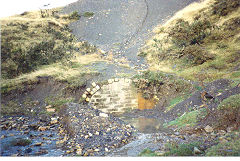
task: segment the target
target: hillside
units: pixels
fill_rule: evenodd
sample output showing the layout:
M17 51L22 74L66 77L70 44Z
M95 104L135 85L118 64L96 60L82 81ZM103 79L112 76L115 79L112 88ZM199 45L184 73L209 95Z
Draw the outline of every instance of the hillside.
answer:
M177 13L177 14L164 24L159 26L154 29L155 35L152 39L148 41L140 54L146 58L151 66L151 69L176 74L186 79L195 80L203 79L207 81L215 80L221 78L239 79L239 62L240 48L239 44L240 39L239 14L240 10L238 1L232 0L218 0L216 1L210 0L199 3L194 3ZM204 78L200 78L200 75L204 75Z
M64 15L62 8L25 12L20 15L16 15L0 19L1 25L1 138L0 155L5 156L240 156L240 118L240 0L205 0L193 3L179 11L165 23L160 24L153 29L153 36L142 47L138 48L143 40L138 39L146 36L149 27L154 24L149 18L162 12L156 12L158 1L111 1L112 11L107 8L106 1L101 1L97 6L94 0L73 3L68 9L72 11L72 7L80 10ZM95 33L98 29L91 30L91 25L98 26L101 32L105 25L110 28L116 27L119 23L118 19L110 19L111 15L115 18L119 16L126 19L119 30L125 33L112 32ZM103 51L96 46L85 41L81 41L81 33L86 32L91 40L95 42L101 41L98 45L115 46L116 50ZM132 10L137 13L141 11L146 6L146 14L127 16ZM123 3L124 7L114 11L114 3ZM131 28L132 24L128 19L142 25ZM83 10L82 5L92 9L96 6L97 10ZM123 44L112 41L119 38L120 34ZM139 9L133 10L135 5L139 5ZM168 3L164 4L174 11ZM139 22L142 17L144 22ZM113 36L108 38L109 33ZM158 9L164 11L163 7Z

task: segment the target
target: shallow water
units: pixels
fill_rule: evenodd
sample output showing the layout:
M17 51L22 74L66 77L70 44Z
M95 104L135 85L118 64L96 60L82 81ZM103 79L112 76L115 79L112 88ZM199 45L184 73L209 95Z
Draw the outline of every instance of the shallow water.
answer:
M64 153L64 151L57 147L56 142L59 141L60 137L57 132L57 131L51 129L44 131L42 131L30 130L29 132L16 130L1 130L0 135L5 137L1 138L0 145L0 150L1 156L9 156L17 154L19 156L62 156ZM16 146L17 140L23 140L21 139L26 139L31 141L32 142L28 145L24 146ZM40 146L35 146L36 143L42 143L42 145ZM38 153L41 151L46 151L43 153Z

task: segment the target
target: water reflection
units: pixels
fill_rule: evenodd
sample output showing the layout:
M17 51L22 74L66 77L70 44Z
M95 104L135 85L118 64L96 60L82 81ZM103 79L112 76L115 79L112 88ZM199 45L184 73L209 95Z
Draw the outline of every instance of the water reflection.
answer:
M135 128L139 130L139 132L144 133L152 133L163 132L167 132L168 130L163 127L164 122L161 121L161 120L153 118L138 117L138 118L121 117L121 119L125 121L126 123L130 124L135 127Z

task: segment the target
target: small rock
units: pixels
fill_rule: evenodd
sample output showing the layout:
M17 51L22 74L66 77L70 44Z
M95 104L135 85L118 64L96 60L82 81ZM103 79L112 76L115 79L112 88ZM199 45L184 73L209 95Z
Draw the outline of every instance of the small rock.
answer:
M117 78L115 78L114 81L117 82L120 80Z
M99 116L102 117L108 117L108 114L104 113L99 113Z
M49 105L45 107L47 109L52 107L52 105Z
M9 133L9 136L13 136L15 135L11 133L10 135Z
M35 155L40 155L47 154L49 152L45 149L40 149L39 151L34 154Z
M93 136L90 132L89 135L90 137Z
M88 139L90 137L87 135L85 135L85 139Z
M100 149L96 149L93 151L98 152L100 151Z
M194 154L201 154L201 151L196 147L194 147Z
M105 151L108 152L109 151L108 148L105 148Z
M97 91L98 89L99 91L100 87L98 85L95 87Z
M5 135L3 135L2 134L1 139L5 138Z
M55 112L55 109L53 108L49 108L48 107L47 112Z
M225 135L226 133L226 131L224 130L220 130L219 133L221 135Z
M78 148L76 152L77 154L78 155L82 155L82 149L80 148L79 149Z
M208 125L204 128L207 133L212 133L213 132L213 128L210 126Z
M178 135L179 135L179 132L176 132L173 134Z
M89 92L92 90L89 88L87 88L86 91Z
M90 100L90 98L87 97L86 100L88 103Z
M98 135L99 135L99 132L97 130L95 134Z
M165 152L163 151L156 151L156 154L159 156L164 156Z
M65 142L62 140L60 140L55 143L57 144L63 144Z
M17 154L12 154L11 157L17 157L19 155Z
M50 124L54 124L58 123L58 120L56 118L54 121L53 119L50 123Z
M93 87L96 87L96 83L94 81L92 84Z
M71 152L72 151L68 150L67 149L66 154L70 154Z
M31 153L32 151L32 149L30 148L28 148L23 151L26 153Z
M39 143L35 143L34 146L42 146L42 142L37 142Z
M40 131L45 131L49 129L51 127L47 126L41 126L37 129Z
M82 98L86 99L84 98L87 98L87 96L88 95L84 94L83 93Z
M109 79L108 82L109 84L113 83L113 79Z

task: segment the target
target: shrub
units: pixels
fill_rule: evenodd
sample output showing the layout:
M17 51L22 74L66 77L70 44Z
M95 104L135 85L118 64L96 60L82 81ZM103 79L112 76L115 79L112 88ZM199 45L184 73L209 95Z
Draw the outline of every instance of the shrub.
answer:
M169 147L167 147L169 150L169 152L166 152L165 155L168 156L193 156L194 154L194 147L197 147L201 144L198 142L192 142L194 143L186 144L179 144L181 145L174 144L170 144Z
M182 19L179 19L176 24L172 27L169 33L169 35L172 39L172 41L176 46L180 47L184 47L189 45L200 44L202 43L205 37L211 34L212 27L213 27L211 23L206 19L200 20L202 19L196 20L195 20L191 23Z
M214 56L206 51L204 48L199 45L195 44L196 45L191 45L186 47L182 52L182 55L184 55L189 59L191 60L194 65L198 65L202 64L207 61L210 60L214 59Z
M91 17L95 14L92 12L86 12L82 15L85 17Z
M139 155L139 156L148 157L157 156L157 154L149 149L144 149Z
M62 61L68 61L75 49L73 45L74 37L70 34L68 29L64 27L57 25L51 25L55 22L49 23L48 20L32 23L21 21L15 23L10 20L9 19L9 23L2 25L1 50L1 60L2 74L3 78L13 78L21 74L30 72L36 69L42 65L46 65L57 62ZM29 30L25 30L26 27Z
M240 5L240 1L236 0L215 0L215 2L212 6L213 14L221 16L225 16L231 12L237 9L238 9L238 8Z
M211 147L212 148L207 149L206 156L240 156L240 140L233 140L233 141L222 143L220 143L216 145Z
M239 119L240 113L240 94L235 94L237 95L233 95L225 99L219 104L217 109L219 110L219 126L227 127L225 126L231 125L235 123L238 125L240 124L240 117Z
M78 20L79 20L80 16L81 17L78 13L79 12L75 11L71 13L68 17L69 19Z

